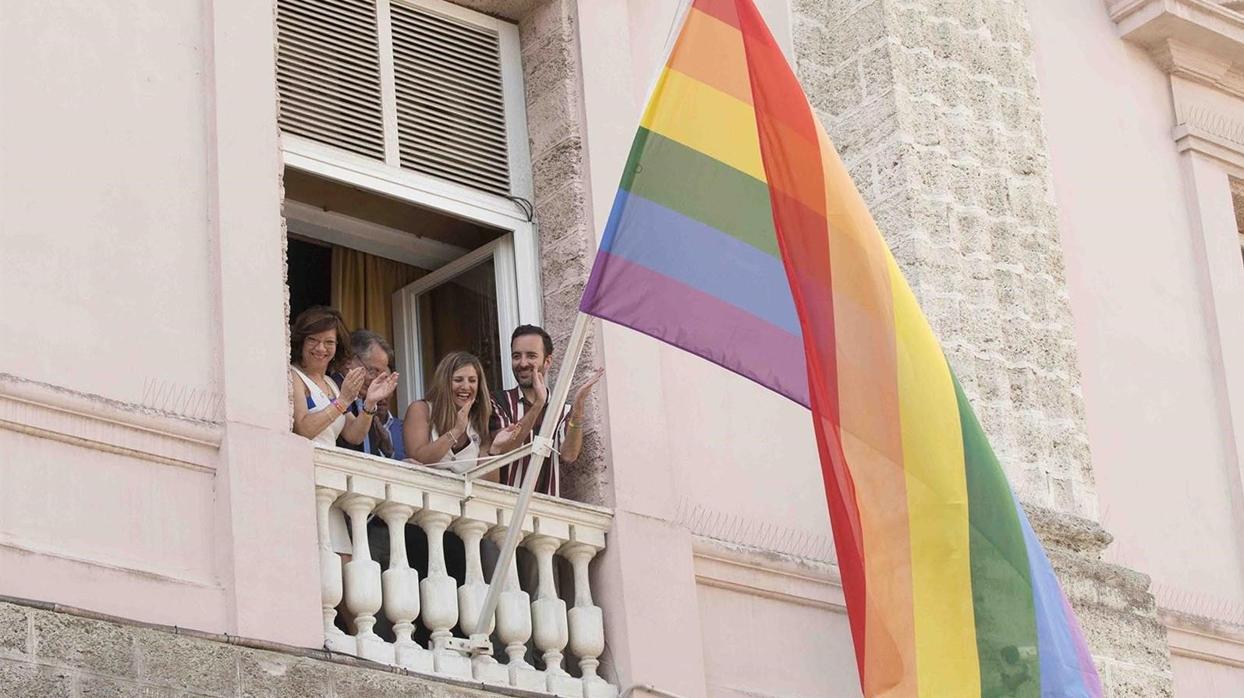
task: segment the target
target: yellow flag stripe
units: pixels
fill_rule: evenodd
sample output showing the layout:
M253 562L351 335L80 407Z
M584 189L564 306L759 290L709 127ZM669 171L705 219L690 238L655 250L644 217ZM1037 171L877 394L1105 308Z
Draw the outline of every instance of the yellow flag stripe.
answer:
M762 181L766 180L760 150L754 111L751 105L677 71L667 68L662 73L641 124L645 128L682 144Z
M980 695L980 683L970 571L968 500L961 427L953 382L943 354L912 292L891 256L887 252L898 351L899 403L911 542L913 599L919 695L932 697Z

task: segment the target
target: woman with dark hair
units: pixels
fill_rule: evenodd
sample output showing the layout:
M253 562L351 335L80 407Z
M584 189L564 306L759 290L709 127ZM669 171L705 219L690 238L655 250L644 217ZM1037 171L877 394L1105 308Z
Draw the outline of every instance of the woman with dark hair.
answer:
M334 446L339 436L351 444L361 444L378 409L378 403L392 394L397 385L398 375L393 373L371 382L365 397L363 408L357 416L349 412L349 407L356 399L366 377L365 368L357 367L347 372L340 388L329 375L330 370L341 366L349 357L349 334L338 310L323 306L314 306L300 313L291 327L291 378L293 385L293 431L321 445Z
M491 403L482 365L477 357L465 351L457 351L447 354L438 364L426 398L412 403L407 410L403 434L408 456L415 461L430 467L462 473L476 465L482 453L486 454L490 443L488 426L491 413Z
M300 313L291 326L290 375L292 385L293 431L319 445L336 446L338 435L353 444L361 444L370 427L379 403L394 392L398 377L395 373L373 380L367 391L363 408L357 416L349 412L349 407L356 399L366 377L365 369L361 366L353 368L345 376L340 387L329 375L329 371L343 366L350 357L349 333L340 312L333 308L314 305ZM343 512L334 505L329 512L329 541L323 541L347 563L351 558L352 548ZM348 614L343 613L347 629L354 632Z

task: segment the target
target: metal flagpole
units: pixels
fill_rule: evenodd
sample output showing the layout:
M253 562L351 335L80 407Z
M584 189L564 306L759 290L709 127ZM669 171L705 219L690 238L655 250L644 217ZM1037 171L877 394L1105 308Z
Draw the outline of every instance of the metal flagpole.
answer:
M509 522L505 538L492 577L483 607L476 619L477 624L486 622L496 610L504 579L513 560L528 506L546 459L551 454L553 442L552 436L560 421L560 413L564 406L569 393L574 374L585 343L590 316L580 312L577 316L558 375L557 381L545 409L552 407L558 411L554 414L546 412L538 435L532 437L531 448L532 454L523 479L522 488ZM475 632L475 628L462 628L469 635ZM485 649L491 650L490 642ZM493 466L492 461L486 467Z

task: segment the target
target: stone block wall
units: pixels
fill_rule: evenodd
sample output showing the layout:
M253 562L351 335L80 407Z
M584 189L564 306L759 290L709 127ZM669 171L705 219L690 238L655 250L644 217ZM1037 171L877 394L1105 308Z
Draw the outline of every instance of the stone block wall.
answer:
M595 257L596 243L588 201L580 61L578 44L577 7L575 0L450 0L458 5L518 23L526 102L526 113L533 178L535 221L538 233L544 326L554 340L556 370L571 333L582 292ZM563 465L562 495L568 498L595 504L608 504L611 490L601 434L603 422L597 391L587 403L583 451L576 463ZM584 377L602 364L590 335L576 374Z
M799 0L795 5L796 67L829 133L875 215L1012 480L1025 501L1091 519L1097 516L1073 331L1026 16L1021 0Z
M1022 0L792 0L796 68L814 106L847 165L920 302L1048 552L1080 619L1110 696L1173 696L1167 640L1144 575L1100 561L1110 537L1099 525L1070 308L1027 17Z
M353 660L330 661L326 653L293 648L265 650L198 635L175 634L167 630L133 625L0 601L0 695L27 698L170 698L188 696L223 698L377 698L418 696L422 698L483 698L504 693L511 695L538 695L521 691L488 689L462 682L406 674L364 665Z
M578 45L577 10L574 0L543 0L519 20L535 198L535 218L539 234L544 323L555 343L555 366L559 365L577 315L579 302L595 256L596 243L592 228L585 157L582 83ZM587 403L583 449L577 463L563 465L562 496L591 503L608 504L610 492L604 446L601 437L603 421L597 389ZM577 369L579 381L602 363L590 335Z

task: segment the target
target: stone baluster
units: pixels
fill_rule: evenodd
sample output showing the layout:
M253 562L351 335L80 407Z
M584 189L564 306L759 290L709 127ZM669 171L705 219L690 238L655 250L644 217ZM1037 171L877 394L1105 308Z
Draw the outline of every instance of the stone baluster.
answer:
M456 581L447 572L444 554L444 534L454 517L440 508L425 507L415 519L426 533L428 542L428 575L420 583L423 622L430 630L435 672L472 679L470 660L449 648L449 642L452 637L451 629L457 624L459 616L458 610ZM457 501L453 501L454 509L458 508Z
M484 539L503 546L516 498L513 490L484 482L464 484L457 476L431 470L390 465L338 449L315 449L316 516L319 541L323 624L326 649L412 670L569 698L617 698L618 691L598 676L604 641L602 613L593 600L587 574L594 558L603 551L611 517L607 509L540 498L533 501L533 511L523 519L518 540L535 558L533 570L510 565L504 573L487 580L490 546ZM451 530L464 541L465 567L461 587L447 569L445 535ZM382 520L389 534L389 562L382 572L383 553L374 561L369 543L368 518L374 515L370 539L380 535L376 526ZM412 561L406 543L410 525L418 525L427 536L427 560ZM341 554L334 551L333 528L340 538L340 513L346 513L352 560L343 567ZM574 596L558 597L558 555L563 555L574 575ZM497 610L491 618L481 618L482 605L492 584L500 585ZM381 608L393 626L394 642L384 642L374 628ZM426 648L413 638L419 622L432 634ZM581 680L565 670L566 652L581 670ZM351 619L351 629L343 633L335 624L338 612ZM503 644L508 661L493 653L493 639ZM542 661L532 661L527 655L533 644ZM454 636L458 625L470 637L467 641Z
M599 657L604 650L605 642L602 609L594 604L591 594L589 576L589 564L600 548L589 543L574 541L563 547L561 553L572 565L574 577L575 605L568 613L570 648L573 654L579 657L585 698L616 698L617 690L598 675Z
M532 634L531 608L529 595L521 590L516 559L509 566L503 580L496 579L495 574L492 583L502 583L502 591L499 597L496 614L498 640L505 644L505 651L508 656L507 669L511 686L530 690L543 691L547 684L543 674L525 660L526 645ZM504 543L508 526L498 525L489 532L488 538L500 548ZM501 520L508 523L512 513L502 511ZM525 534L520 534L520 544Z
M345 593L346 607L354 616L356 631L357 655L377 662L392 663L394 659L393 648L374 632L376 620L375 615L382 607L381 569L379 563L371 558L367 530L367 519L377 502L375 498L362 494L352 494L346 496L341 507L349 518L352 542L352 560L345 565Z
M541 519L536 519L536 533L527 539L526 546L537 558L538 580L536 598L531 605L535 646L541 651L545 666L546 690L568 698L577 698L582 695L582 683L569 675L562 666L563 652L568 642L567 610L565 602L558 597L555 590L553 558L555 551L567 541L568 535L560 536L554 534L555 529L569 529L563 524Z
M486 506L474 506L474 502L466 501L463 505L463 516L454 525L454 530L463 541L465 552L465 568L464 584L458 588L459 622L462 631L469 636L472 652L471 660L474 679L503 686L509 684L508 671L492 657L492 648L490 636L495 626L495 615L485 619L480 618L489 587L484 579L481 556L481 540L490 526L487 520L489 512L495 520L495 509L490 512ZM470 514L483 514L476 517Z
M389 567L382 575L382 583L385 613L392 624L395 636L394 651L396 663L406 668L424 672L434 672L433 655L413 640L414 622L420 611L420 592L418 571L409 566L405 536L407 523L416 509L411 505L390 500L380 507L379 514L388 526L390 549Z
M342 562L338 554L332 550L330 527L330 507L343 490L327 486L316 486L317 524L319 545L322 609L325 638L325 647L333 651L354 654L357 648L354 639L335 626L334 622L343 594Z

